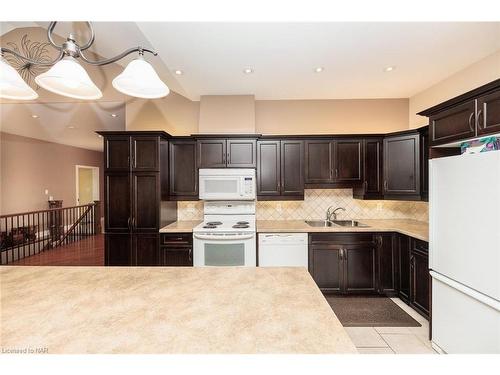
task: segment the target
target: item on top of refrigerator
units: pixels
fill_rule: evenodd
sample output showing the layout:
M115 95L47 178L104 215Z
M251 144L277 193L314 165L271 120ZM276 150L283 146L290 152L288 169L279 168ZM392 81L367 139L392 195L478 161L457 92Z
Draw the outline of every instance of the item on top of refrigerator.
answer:
M461 143L461 154L471 154L496 150L500 150L500 139L497 137L486 137L488 138L483 138L466 142Z

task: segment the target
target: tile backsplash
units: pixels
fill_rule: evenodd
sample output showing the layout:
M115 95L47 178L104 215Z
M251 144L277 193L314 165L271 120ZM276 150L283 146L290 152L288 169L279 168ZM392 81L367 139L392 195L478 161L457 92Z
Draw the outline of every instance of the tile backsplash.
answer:
M352 189L306 189L304 201L257 201L257 220L286 220L309 219L324 219L326 210L330 206L340 206L345 208L346 212L339 212L339 219L413 219L428 222L428 202L392 201L387 200L369 201L354 199L352 195ZM178 220L201 220L203 216L203 201L196 202L178 202Z

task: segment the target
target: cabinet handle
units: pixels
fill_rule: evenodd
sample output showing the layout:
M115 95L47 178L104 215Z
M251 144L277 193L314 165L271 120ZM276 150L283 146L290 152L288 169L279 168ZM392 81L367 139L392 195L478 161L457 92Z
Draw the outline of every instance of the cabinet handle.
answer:
M189 261L192 261L192 248L190 248L189 251Z
M469 117L468 122L469 127L472 133L473 131L473 134L475 130L474 129L472 123L473 119L475 116L474 112L472 112Z
M388 188L388 183L386 179L384 182L384 188L387 192Z
M481 128L481 117L483 113L482 109L478 111L477 116L477 124L478 128Z
M363 184L364 186L364 191L366 192L368 188L368 182L365 180Z
M329 174L329 178L332 179L333 177L333 169L331 169Z
M134 229L136 226L136 219L134 218L132 218L132 228Z
M131 229L131 218L129 217L127 221L127 226L130 231Z
M335 177L337 180L338 176L338 169L335 169Z

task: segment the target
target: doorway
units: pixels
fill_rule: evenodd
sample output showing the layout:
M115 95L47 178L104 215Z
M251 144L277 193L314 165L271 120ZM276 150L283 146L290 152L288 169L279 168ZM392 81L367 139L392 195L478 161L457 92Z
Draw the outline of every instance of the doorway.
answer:
M76 165L76 205L85 205L93 202L99 199L99 167Z

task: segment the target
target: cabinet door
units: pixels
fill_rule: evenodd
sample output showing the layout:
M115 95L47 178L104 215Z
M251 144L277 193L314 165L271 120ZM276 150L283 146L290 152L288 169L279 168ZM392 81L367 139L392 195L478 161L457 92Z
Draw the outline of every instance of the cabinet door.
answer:
M375 234L378 256L378 292L384 294L394 295L396 291L396 265L395 261L397 258L394 253L393 238L393 234L389 233Z
M340 256L341 252L340 248L336 249L326 249L311 247L309 249L309 271L320 289L325 292L339 292L341 289L341 281L343 278L343 269Z
M132 171L159 171L159 137L136 136L138 137L133 136L135 137L131 137L132 153Z
M129 172L105 172L105 206L104 210L105 220L105 232L126 232L131 230L131 216L132 211L131 202L131 180Z
M169 144L170 153L169 164L169 195L173 197L179 197L185 199L198 199L198 171L196 167L196 142L192 141L171 141Z
M376 253L374 245L366 244L352 244L344 246L342 258L344 265L344 291L347 293L374 293L376 290L376 274L375 270L376 266Z
M159 234L134 234L132 237L132 245L133 253L135 260L134 265L141 266L155 266L159 265L158 253L159 249Z
M384 143L384 195L390 195L402 196L411 195L420 195L420 145L419 134L408 134L410 135L394 136L385 138Z
M130 136L106 136L104 144L105 166L105 170L110 171L128 171L130 168Z
M363 180L363 170L362 166L363 162L363 155L362 140L339 140L334 143L335 158L334 156L334 178L335 182L344 182L356 184L357 183L361 184Z
M429 128L427 127L422 131L420 140L421 146L420 156L421 158L421 167L420 165L421 173L421 195L423 200L428 200L429 184L429 146L430 148L429 139Z
M428 257L428 253L425 251L420 251L414 247L414 249L412 249L410 262L411 270L411 293L410 304L415 308L426 316L429 316L430 296L430 281Z
M256 168L256 139L228 139L226 144L227 146L226 166L233 168Z
M197 140L198 152L198 168L215 168L226 167L226 139L209 139L205 140Z
M366 139L364 142L364 153L365 151L364 160L364 191L365 195L381 196L383 192L382 191L382 147L383 143L382 139Z
M159 173L155 172L136 172L132 174L133 188L133 204L132 227L134 232L157 232L159 229L159 216L160 194Z
M329 140L309 140L305 142L305 182L314 184L315 183L321 184L322 183L333 183L333 142Z
M410 298L410 281L411 277L410 270L410 254L411 250L410 243L410 238L406 236L402 235L398 235L397 239L398 257L398 265L399 263L398 272L399 286L398 288L399 292L399 296L403 301L409 302Z
M257 195L266 196L276 196L280 195L280 141L259 141L257 145L258 150L257 153Z
M129 234L105 234L105 266L131 266L133 263L131 241L132 243L132 236Z
M193 266L192 251L192 247L166 247L162 246L160 249L160 266L170 266L174 267L183 266Z
M477 101L477 131L478 135L483 135L496 133L500 133L500 90L491 94L481 97Z
M297 140L281 140L281 194L288 196L304 196L303 154L304 152L303 145L303 141Z
M475 100L470 101L441 112L430 117L431 135L431 141L432 145L443 144L472 137L476 136L475 108Z

